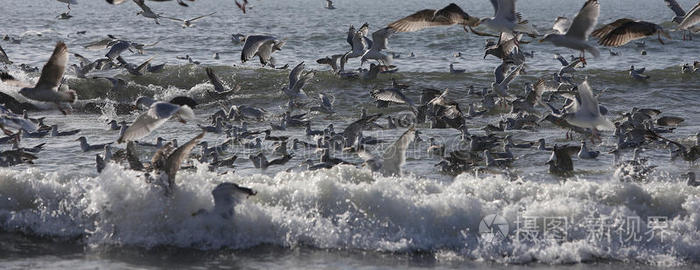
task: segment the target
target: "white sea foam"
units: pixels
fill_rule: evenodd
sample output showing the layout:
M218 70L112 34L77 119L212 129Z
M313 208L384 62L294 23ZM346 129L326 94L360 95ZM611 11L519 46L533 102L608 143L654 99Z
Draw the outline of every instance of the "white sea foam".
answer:
M311 172L280 173L272 177L260 175L241 177L232 174L218 175L208 172L202 164L198 170L178 174L178 188L172 198L165 198L161 189L145 182L141 174L110 164L100 176L94 177L56 173L45 174L32 168L21 172L0 169L0 226L6 230L59 238L81 239L90 246L190 247L199 249L246 248L262 244L269 244L285 247L303 246L393 252L435 251L437 257L446 261L461 258L514 263L541 262L558 264L600 260L629 260L661 265L673 265L697 261L700 256L700 190L681 183L635 183L576 181L557 183L511 182L499 176L478 178L468 175L457 176L453 181L439 181L418 177L386 178L349 166ZM619 232L611 231L611 240L589 238L584 220L599 217L623 217L639 216L643 227L650 216L668 216L668 226L657 231L654 237L645 236L643 241L619 242ZM235 217L230 221L214 215L191 215L201 209L212 209L213 202L210 192L217 184L226 180L254 188L259 193L235 207ZM560 242L551 240L515 241L513 230L524 217L566 217L571 220L566 241ZM487 214L499 214L508 220L512 232L506 241L490 243L479 242L479 221Z

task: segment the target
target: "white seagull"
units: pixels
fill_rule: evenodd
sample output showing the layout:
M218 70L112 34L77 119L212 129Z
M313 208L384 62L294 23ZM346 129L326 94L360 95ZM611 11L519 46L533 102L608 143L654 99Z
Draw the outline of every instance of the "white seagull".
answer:
M417 131L414 126L411 126L391 145L386 149L382 157L376 157L364 151L359 151L358 154L361 158L365 160L365 165L369 166L372 171L377 171L381 173L385 176L402 176L401 168L406 160L406 152L408 147L415 139Z
M555 46L568 48L580 51L581 53L581 57L584 58L585 50L597 57L600 55L598 49L588 44L587 41L597 22L600 12L600 5L597 0L588 0L575 17L565 34L555 33L547 34L540 42L548 41L552 42ZM554 26L559 28L562 26Z
M120 137L117 142L121 143L134 140L137 140L146 136L156 129L161 126L169 119L173 117L184 123L195 118L194 113L190 107L186 105L181 105L183 106L165 102L155 102L150 106L149 110L138 116L133 124L127 128L125 132Z
M514 34L514 32L520 32L535 35L539 34L536 29L527 23L518 22L519 15L515 11L515 4L516 0L490 0L494 8L495 12L494 17L481 19L479 23L497 32L504 32L510 34Z

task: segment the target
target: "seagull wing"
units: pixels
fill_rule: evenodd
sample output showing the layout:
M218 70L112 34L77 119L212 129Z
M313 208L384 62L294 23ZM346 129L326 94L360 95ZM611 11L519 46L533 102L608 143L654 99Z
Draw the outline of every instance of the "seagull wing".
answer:
M625 24L630 22L634 22L634 20L626 18L622 18L603 26L593 31L591 35L596 38L603 38L613 31L617 28Z
M290 71L289 78L289 82L288 89L292 89L297 82L301 79L302 73L305 67L305 66L304 62L300 62L295 68Z
M68 60L68 49L64 42L58 42L55 47L53 53L48 61L44 66L40 77L36 85L36 88L52 89L58 87L62 79L66 64Z
M259 47L263 45L267 41L276 39L273 36L267 36L253 35L247 37L242 50L241 54L241 58L242 62L248 61L253 58L258 51Z
M687 14L686 13L682 7L678 4L676 0L664 0L669 8L679 17L683 17Z
M151 132L164 124L169 119L173 116L176 116L182 120L194 118L194 115L191 109L185 105L181 106L165 102L157 102L152 104L148 111L145 112L138 116L134 123L130 126L118 140L118 142L122 142L140 139L151 133Z
M199 142L204 136L207 133L205 132L200 133L200 134L181 146L176 149L173 153L168 156L165 166L165 171L168 176L168 180L171 184L170 188L172 188L175 178L177 172L180 168L182 161L189 155L192 150Z
M206 17L216 14L218 12L214 12L204 15L193 18L188 20L188 21L192 22L200 19Z
M438 26L452 25L453 23L448 19L444 17L435 17L436 10L432 9L424 9L413 14L393 22L388 25L388 28L394 29L397 32L413 32L421 30L426 28Z
M586 41L596 25L600 12L600 5L597 0L588 0L581 9L573 20L570 27L566 33L566 36L575 38Z
M511 22L517 22L517 17L515 11L515 4L516 0L498 0L497 9L495 16L497 18L502 18L507 20Z
M227 90L224 86L223 84L218 77L217 77L212 68L208 67L207 66L206 71L207 75L210 81L214 87L214 90L218 92L223 92Z
M373 42L371 49L377 49L375 50L380 51L383 49L388 49L388 39L395 31L392 29L387 27L376 31L372 34Z
M370 115L355 121L346 127L343 132L343 136L346 138L346 145L354 143L355 140L359 133L364 129L366 125L375 121L383 115L381 114Z
M578 109L590 114L595 117L599 116L600 114L599 108L597 100L593 94L592 89L589 84L587 80L585 80L578 86L578 91L580 103Z
M146 13L153 13L151 9L146 5L144 0L132 0Z
M501 85L507 86L508 85L518 76L519 76L520 72L522 69L524 65L525 64L521 64L517 67L506 76L501 83Z
M406 152L408 147L415 139L416 133L416 129L412 126L397 139L384 153L382 157L382 164L381 171L383 175L388 176L401 176L401 166L405 163L406 157Z
M656 34L660 26L650 22L642 21L631 21L623 24L617 27L611 31L603 37L599 39L598 44L605 46L612 46L616 47L621 46L635 40L648 36Z
M687 29L699 23L700 21L700 2L694 6L686 15L682 22L679 25L679 29Z
M408 103L412 105L412 102L409 101L405 95L398 90L392 89L384 89L380 90L372 91L371 96L377 100L382 101L392 102L402 104Z
M560 34L565 34L571 25L572 21L567 18L561 16L556 19L552 28L554 30Z

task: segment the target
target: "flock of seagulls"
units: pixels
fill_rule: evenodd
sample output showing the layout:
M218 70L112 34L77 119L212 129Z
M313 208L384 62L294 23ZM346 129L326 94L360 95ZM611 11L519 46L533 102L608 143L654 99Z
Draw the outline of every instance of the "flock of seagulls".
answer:
M273 166L283 166L295 159L295 151L310 150L319 153L319 159L304 157L300 164L291 168L304 167L309 170L329 168L342 164L361 166L385 176L402 176L408 148L426 146L426 153L441 160L435 165L443 173L451 175L482 170L495 170L510 175L513 162L519 158L512 149L550 150L549 173L568 176L574 173L573 155L582 159L597 159L600 155L615 154L617 167L633 179L642 179L652 168L638 156L643 147L667 146L672 156L693 163L700 157L700 144L683 144L660 135L671 131L685 119L663 114L656 109L633 108L614 121L609 121L610 113L597 100L604 92L595 90L592 78L577 76L578 71L587 65L585 52L599 58L600 52L588 39L594 37L600 46L617 47L651 36L672 38L660 25L651 22L621 18L596 29L601 10L598 0L587 0L574 18L558 17L547 34L543 35L517 12L515 0L490 0L494 8L493 17L479 18L469 14L454 3L439 9L424 9L392 22L371 33L367 22L358 28L350 26L347 33L348 50L318 59L317 63L330 66L333 75L346 80L372 80L398 71L392 60L399 55L386 53L392 35L411 33L432 27L461 26L464 31L499 38L486 43L483 59L493 55L501 64L495 69L492 84L477 92L472 85L466 94L481 99L479 103L468 104L467 110L449 96L455 90L421 89L419 97L412 97L414 87L392 80L391 86L370 90L369 95L379 110L392 106L406 109L400 115L370 114L363 110L358 118L337 133L332 122L320 131L312 129L315 114L332 115L336 113L335 98L328 92L309 95L305 90L319 71L308 70L303 61L294 66L280 91L288 100L281 116L275 117L264 108L241 104L217 111L209 116L210 125L198 125L202 132L181 145L159 137L155 143L139 142L172 118L185 124L203 118L195 113L198 102L182 95L165 102L146 97L119 106L126 112L143 111L131 122L111 120L109 129L120 133L116 141L91 145L83 135L76 139L82 152L95 152L96 168L99 173L110 163L125 163L131 170L141 171L149 182L162 186L166 195L173 194L177 172L192 158L209 164L210 168L231 168L242 159L230 154L236 147L256 152L247 156L254 167L263 170ZM65 114L70 114L79 95L64 82L65 70L69 63L69 52L65 43L58 41L36 84L21 82L6 72L0 74L3 83L18 88L17 93L32 102L23 102L8 95L1 97L0 126L6 135L0 142L14 145L14 149L0 152L0 166L7 166L36 162L44 144L29 148L20 148L21 137L78 136L81 130L59 131L59 127L28 116L27 110L36 110L35 102L51 104ZM133 77L160 72L165 65L152 65L152 58L138 65L130 63L121 55L128 51L143 53L144 47L153 46L109 36L84 47L107 50L104 58L93 61L74 53L80 63L70 65L71 71L81 80L108 80L114 92L128 84L121 78L89 75L95 70L122 69ZM527 37L581 53L568 60L558 54L555 58L561 63L552 74L527 83L522 93L514 84L527 69L527 60L535 53L522 50ZM277 67L273 54L283 49L286 39L268 35L234 34L233 43L242 44L241 64L257 58L263 67L286 69L288 65ZM567 139L580 135L580 144L547 146L543 138L535 142L519 141L507 132L513 130L535 130L546 121L565 130ZM253 190L230 183L222 183L214 189L215 213L224 217L232 217L231 203L255 194ZM677 16L673 19L686 40L700 20L699 3L687 13L673 0L664 0ZM233 99L241 89L240 84L230 87L220 79L213 68L207 66L204 70L213 88L206 93L214 102ZM132 0L141 9L138 15L154 20L167 19L180 22L183 27L193 27L193 22L217 14L215 12L189 19L165 16L150 9L144 0ZM422 127L430 129L454 129L461 135L457 146L441 144L436 138L421 139ZM501 120L483 127L485 135L468 130L470 118L501 115ZM365 135L365 130L406 129L394 141ZM595 150L603 140L602 131L612 131L617 145L610 151ZM303 128L308 139L274 135L273 131ZM155 149L151 162L141 162L135 147ZM650 80L643 70L631 66L628 74L636 80ZM211 145L202 139L207 133L226 138L223 144ZM271 128L257 130L249 129L247 121L267 121ZM356 154L362 162L346 161L332 155L343 152ZM682 65L682 73L696 73L700 68L700 62ZM629 149L635 152L635 159L619 162L620 153ZM270 154L279 156L271 160L265 153L262 142L271 142L275 148ZM0 47L0 63L11 65L10 57ZM349 61L360 57L360 68L348 69ZM449 73L465 73L450 63ZM236 3L245 14L248 0ZM325 9L336 9L332 1L326 0ZM126 0L106 0L112 5L122 4ZM76 0L58 0L69 5L77 4ZM197 64L188 54L181 59ZM387 119L385 126L378 123L379 119ZM184 1L178 0L178 5L189 6ZM199 145L201 154L192 153ZM362 68L369 61L369 69Z

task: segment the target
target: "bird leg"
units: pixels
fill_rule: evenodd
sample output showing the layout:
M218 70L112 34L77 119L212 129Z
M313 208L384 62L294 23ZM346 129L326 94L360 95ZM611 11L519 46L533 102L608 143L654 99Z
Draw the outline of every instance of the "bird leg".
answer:
M665 44L662 39L661 36L661 32L658 32L657 35L658 40L662 45L666 45Z
M592 131L591 143L595 143L594 139L597 138L599 142L603 143L602 142L602 140L597 129L595 128L593 128Z

